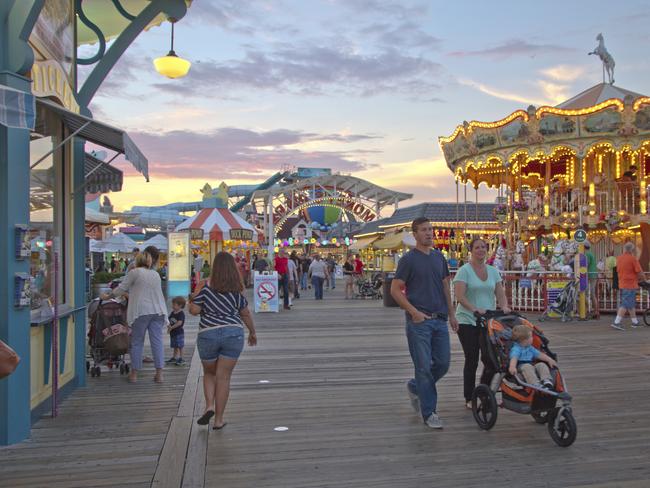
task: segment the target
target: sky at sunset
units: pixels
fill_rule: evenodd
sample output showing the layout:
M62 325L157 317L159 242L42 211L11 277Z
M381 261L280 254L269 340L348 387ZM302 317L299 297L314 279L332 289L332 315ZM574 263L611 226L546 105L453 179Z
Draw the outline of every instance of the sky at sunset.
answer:
M650 3L646 0L605 1L587 0L533 2L330 0L270 1L195 0L186 17L176 25L176 52L194 63L187 78L170 81L154 72L152 58L164 55L169 48L169 24L144 32L121 59L90 105L96 118L127 130L149 160L151 181L147 183L124 162L116 163L125 173L124 191L109 195L117 209L200 199L199 188L207 181L214 187L223 180L231 184L260 182L286 165L328 168L360 177L391 189L413 193L415 198L403 206L425 201L455 201L455 184L438 147L437 136L449 135L462 120L494 121L529 105L556 104L602 81L600 60L586 54L597 46L596 35L601 31L616 62L616 85L650 95ZM479 194L483 201L494 197L484 189ZM81 47L80 54L94 53L94 47Z

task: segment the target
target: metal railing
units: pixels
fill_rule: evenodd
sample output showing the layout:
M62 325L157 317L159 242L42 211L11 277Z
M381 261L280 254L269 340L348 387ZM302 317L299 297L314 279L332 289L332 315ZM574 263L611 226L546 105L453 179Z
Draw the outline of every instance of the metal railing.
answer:
M555 272L532 272L530 277L527 272L511 271L502 271L501 273L510 307L520 312L542 312L548 309L551 300L552 290L558 291L574 278L566 274ZM597 279L596 288L596 307L592 302L587 291L586 303L588 314L597 315L602 312L611 313L617 310L619 302L619 291L614 289L612 278L601 273ZM650 308L650 293L646 290L640 288L637 298L637 312ZM455 303L453 283L450 290Z

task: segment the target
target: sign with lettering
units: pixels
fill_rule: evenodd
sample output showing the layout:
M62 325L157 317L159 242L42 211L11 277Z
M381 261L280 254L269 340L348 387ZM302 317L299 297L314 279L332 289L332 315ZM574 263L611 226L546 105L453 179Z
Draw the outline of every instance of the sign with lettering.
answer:
M190 233L190 236L191 240L203 240L204 236L204 230L202 229L189 229Z
M584 230L580 229L579 229L577 230L576 230L573 237L574 237L575 242L580 243L584 243L587 238L587 234Z
M253 240L253 231L249 229L230 229L230 240L244 240L248 241Z

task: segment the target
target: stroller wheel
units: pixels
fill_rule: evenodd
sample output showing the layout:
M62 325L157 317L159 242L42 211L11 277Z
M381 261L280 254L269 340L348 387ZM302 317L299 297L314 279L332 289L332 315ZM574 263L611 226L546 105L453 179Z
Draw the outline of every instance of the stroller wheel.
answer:
M541 412L535 412L531 414L536 423L540 424L544 424L548 422L548 411L545 411Z
M577 425L573 416L570 408L563 408L560 414L560 407L557 407L550 412L548 416L548 430L551 437L556 444L562 447L568 447L575 441L577 434ZM560 416L558 419L558 413Z
M498 409L495 393L485 384L479 384L474 390L472 394L472 413L479 427L484 430L490 430L495 424L497 419Z

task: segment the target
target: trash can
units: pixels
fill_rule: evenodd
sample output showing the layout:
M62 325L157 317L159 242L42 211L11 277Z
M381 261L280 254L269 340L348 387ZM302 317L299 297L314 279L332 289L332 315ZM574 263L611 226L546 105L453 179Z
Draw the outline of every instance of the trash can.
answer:
M386 307L399 307L399 306L390 293L392 281L394 278L394 273L384 273L383 278L383 305Z

